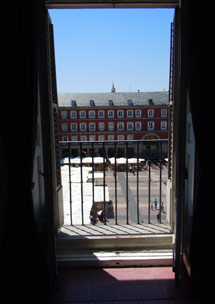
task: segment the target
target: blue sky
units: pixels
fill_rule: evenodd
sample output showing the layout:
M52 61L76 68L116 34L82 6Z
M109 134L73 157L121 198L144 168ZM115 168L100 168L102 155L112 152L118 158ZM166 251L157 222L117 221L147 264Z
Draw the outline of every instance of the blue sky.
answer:
M170 25L173 20L174 10L169 9L87 9L61 10L49 10L54 29L55 53L56 60L57 80L58 93L106 92L110 92L113 81L117 92L154 91L168 90L169 86L169 65L170 43Z

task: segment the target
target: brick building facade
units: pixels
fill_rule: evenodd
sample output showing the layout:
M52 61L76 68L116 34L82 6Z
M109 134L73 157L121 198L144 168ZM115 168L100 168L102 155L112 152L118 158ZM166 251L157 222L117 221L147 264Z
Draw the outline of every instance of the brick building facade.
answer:
M129 140L156 139L168 139L168 117L169 113L168 92L148 92L116 93L113 85L111 93L89 93L59 94L58 99L59 141L76 141L87 142L85 141L101 142L105 141L108 142ZM163 149L163 153L167 153L167 143ZM121 150L120 156L124 154Z

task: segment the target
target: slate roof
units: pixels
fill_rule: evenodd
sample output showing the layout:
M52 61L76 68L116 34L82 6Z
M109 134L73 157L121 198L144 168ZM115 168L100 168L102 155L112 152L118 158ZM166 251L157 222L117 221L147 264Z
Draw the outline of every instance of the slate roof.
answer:
M168 91L159 91L157 92L127 92L105 93L62 93L58 94L58 103L59 107L107 107L116 106L114 107L125 106L138 106L159 105L168 105L168 101L169 101L168 97L169 95Z

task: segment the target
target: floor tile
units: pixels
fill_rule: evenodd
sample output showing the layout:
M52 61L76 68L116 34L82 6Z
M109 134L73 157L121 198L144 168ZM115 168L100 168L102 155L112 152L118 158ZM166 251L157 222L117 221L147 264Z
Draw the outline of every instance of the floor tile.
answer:
M101 284L93 284L91 291L91 300L98 301L112 300L113 301L115 300L117 295L116 290L116 285L114 284L105 284L99 283Z
M63 301L71 303L86 302L94 301L98 303L102 303L102 301L126 301L134 301L145 300L178 299L185 295L184 289L176 288L174 280L174 274L171 267L148 267L142 268L140 267L134 268L116 268L94 269L73 269L60 271L57 281L57 288L58 290L55 297L56 303L63 303Z

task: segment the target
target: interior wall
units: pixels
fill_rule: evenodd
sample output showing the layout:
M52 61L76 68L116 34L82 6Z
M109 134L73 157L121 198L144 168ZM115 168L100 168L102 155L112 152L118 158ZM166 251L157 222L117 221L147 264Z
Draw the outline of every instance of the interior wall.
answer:
M38 232L38 224L35 218L32 196L32 190L34 186L32 178L37 130L37 118L39 97L39 67L45 73L44 66L40 66L41 62L40 53L46 54L46 48L41 43L41 36L43 24L45 16L44 0L32 0L27 3L19 3L13 4L13 10L10 3L6 5L7 18L8 23L4 25L5 40L2 57L5 61L4 79L6 83L4 89L7 96L1 105L0 152L0 159L1 195L0 214L1 260L1 275L3 283L3 293L1 297L5 295L8 302L15 300L28 300L32 303L41 303L40 300L48 295L53 287L52 269L50 267L54 268L47 259L47 255L51 256L53 248L50 243L44 242ZM46 230L42 237L48 238L47 228L51 223L45 223Z
M211 27L208 7L204 5L194 7L192 0L186 1L182 1L182 39L184 47L184 56L186 56L184 69L186 74L185 86L184 90L187 98L187 102L189 101L195 144L195 160L194 167L189 169L194 172L193 205L193 221L191 229L191 237L189 241L186 237L185 227L183 227L184 242L183 244L185 251L190 252L188 257L191 267L191 277L196 284L202 289L210 293L211 287L207 274L208 274L207 262L212 261L211 251L210 247L213 236L213 214L208 207L208 203L213 199L213 183L212 174L214 166L211 161L210 144L210 132L213 128L212 123L214 119L213 112L208 112L208 101L212 99L211 82L211 78L207 77L212 56L210 44L208 39L211 34ZM184 176L189 178L190 172ZM189 210L189 206L185 206L185 210Z

